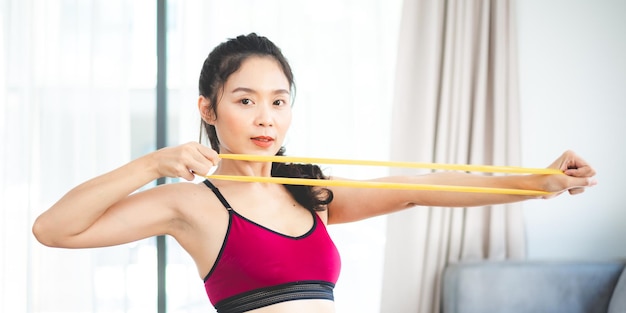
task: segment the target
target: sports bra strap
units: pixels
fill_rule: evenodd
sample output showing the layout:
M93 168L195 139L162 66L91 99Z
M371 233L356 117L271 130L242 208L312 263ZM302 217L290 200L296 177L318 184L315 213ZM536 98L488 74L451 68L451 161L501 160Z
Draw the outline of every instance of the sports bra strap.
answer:
M226 200L218 189L219 188L215 187L208 179L203 181L204 184L211 189L216 196L224 206L227 210L231 210L232 208L228 202Z

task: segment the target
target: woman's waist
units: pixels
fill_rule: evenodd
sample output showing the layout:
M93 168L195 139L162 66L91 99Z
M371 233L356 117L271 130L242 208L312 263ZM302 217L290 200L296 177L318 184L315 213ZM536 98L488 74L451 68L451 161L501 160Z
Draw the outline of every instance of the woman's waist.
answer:
M322 299L299 299L297 300L291 300L278 303L250 311L246 311L246 313L291 313L295 312L302 313L335 313L334 303L332 300Z

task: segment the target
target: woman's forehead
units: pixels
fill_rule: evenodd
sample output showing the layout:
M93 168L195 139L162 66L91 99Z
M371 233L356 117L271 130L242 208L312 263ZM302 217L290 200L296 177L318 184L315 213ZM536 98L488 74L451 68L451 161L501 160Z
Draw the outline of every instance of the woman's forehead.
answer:
M288 80L284 73L280 63L272 57L260 56L252 56L243 61L239 69L229 76L225 84L225 88L227 92L232 92L236 90L247 89L258 91L263 91L290 90L290 85Z

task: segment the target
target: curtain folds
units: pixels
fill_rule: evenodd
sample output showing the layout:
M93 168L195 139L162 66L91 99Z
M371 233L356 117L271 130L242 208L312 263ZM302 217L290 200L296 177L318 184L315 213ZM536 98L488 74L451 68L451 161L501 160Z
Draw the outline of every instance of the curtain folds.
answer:
M422 0L418 1L405 1L400 31L392 126L391 159L424 162L474 164L520 165L519 117L513 0L501 1ZM392 215L388 218L381 312L439 312L440 276L446 264L461 260L490 260L521 259L525 257L524 225L520 204L469 208L418 207ZM394 170L393 174L417 174L413 171Z

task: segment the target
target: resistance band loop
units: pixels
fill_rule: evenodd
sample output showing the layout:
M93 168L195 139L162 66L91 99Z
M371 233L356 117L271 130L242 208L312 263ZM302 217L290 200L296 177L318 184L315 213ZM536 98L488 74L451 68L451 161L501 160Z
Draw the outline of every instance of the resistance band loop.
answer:
M557 169L541 168L529 168L505 166L471 165L452 164L430 163L404 162L382 161L360 160L318 158L279 156L246 155L240 154L220 154L220 158L225 159L264 162L297 163L322 164L380 166L406 168L415 168L445 170L457 170L471 172L510 173L508 174L563 174L563 172Z
M500 194L539 196L551 194L549 192L533 190L481 187L442 185L416 184L383 182L365 181L323 180L296 178L223 175L207 175L206 178L245 182L257 182L293 185L302 185L328 187L349 187L383 189L420 190L466 192ZM484 172L518 174L563 174L561 170L553 169L529 168L502 166L485 166L450 164L403 162L356 160L300 157L278 156L269 156L234 154L220 154L221 159L226 159L259 162L302 163L315 164L331 164L354 165L379 166L410 168L423 168L445 170L458 170L472 172Z
M272 183L292 185L302 185L328 187L351 187L364 188L387 189L414 190L446 191L463 192L502 194L540 196L549 194L548 192L531 190L496 188L478 187L443 185L414 184L402 183L363 181L324 180L297 178L269 177L244 176L228 175L208 175L207 178L245 182L253 182Z

